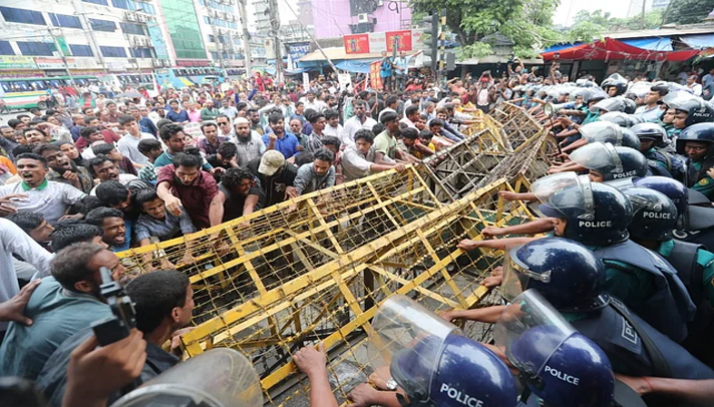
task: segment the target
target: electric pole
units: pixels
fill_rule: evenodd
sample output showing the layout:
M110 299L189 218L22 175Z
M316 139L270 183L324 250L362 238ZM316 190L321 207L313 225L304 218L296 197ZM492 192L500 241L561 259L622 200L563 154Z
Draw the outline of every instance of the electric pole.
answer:
M90 47L95 54L102 68L105 75L108 75L108 70L94 33L88 20L81 1L71 0L76 14L79 18L82 29L89 41Z
M247 17L246 4L247 0L238 0L239 14L240 21L242 30L242 38L244 53L246 77L250 77L252 69L251 58L250 38L250 34L248 28L248 21Z
M282 64L282 55L279 35L280 23L280 19L277 0L267 0L270 14L271 34L273 37L273 44L276 60L276 81L281 82L283 77L282 72L283 69Z
M47 30L50 35L52 39L56 49L62 61L66 71L72 83L72 87L77 87L75 82L68 64L67 63L66 57L61 47L57 38L50 27Z

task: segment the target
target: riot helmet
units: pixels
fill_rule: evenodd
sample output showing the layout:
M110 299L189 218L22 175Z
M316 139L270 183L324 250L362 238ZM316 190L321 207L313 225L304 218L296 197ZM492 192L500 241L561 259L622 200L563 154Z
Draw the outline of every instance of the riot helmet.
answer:
M689 197L688 190L682 183L672 178L661 176L651 176L635 180L634 185L639 188L648 188L660 192L669 198L674 204L679 214L683 214L687 209Z
M517 403L517 392L514 379L506 365L493 353L482 345L464 336L456 326L444 320L411 299L402 295L392 295L380 306L372 322L373 334L368 346L368 355L373 366L388 364L390 373L399 386L404 389L413 405L419 404L449 407L461 407L465 404L498 407L514 407Z
M600 407L613 405L615 394L615 381L610 362L606 354L590 340L576 331L552 305L536 289L529 289L517 297L502 313L494 330L494 339L497 347L503 350L511 364L519 370L519 376L525 383L529 391L544 401L546 405L556 407ZM530 396L526 390L521 398L524 402Z
M535 289L560 311L577 312L600 309L608 304L609 298L605 292L606 276L603 264L592 252L582 245L571 240L557 237L549 237L532 241L524 245L511 249L504 258L503 273L504 278L501 287L502 296L508 301L513 301L516 296L529 289Z
M609 112L623 112L628 114L632 114L636 109L636 105L634 101L630 99L623 97L612 97L605 99L601 100L594 105L590 107L590 111L594 113L599 111L603 114Z
M640 123L634 125L629 129L640 139L650 139L655 140L656 144L657 144L667 139L667 131L659 124L650 122Z
M629 128L641 122L638 117L625 113L612 111L601 115L599 118L600 121L608 121L616 124L624 128Z
M674 203L665 195L653 189L636 187L627 189L624 192L633 205L634 211L633 219L628 229L632 237L639 239L648 240L664 241L672 239L672 232L676 228L678 216L677 209Z
M565 172L540 178L532 186L532 191L542 203L539 208L544 216L567 220L561 237L565 237L586 245L605 246L625 241L628 237L627 227L632 219L633 206L621 191L612 186L601 183L592 183L587 175L580 175L570 172Z
M627 147L616 147L609 143L603 143L598 142L587 144L570 154L570 159L574 162L590 170L591 172L591 180L595 177L602 177L602 180L596 179L595 181L600 182L635 177L643 177L647 176L648 170L648 164L644 155L637 150Z
M627 89L628 81L618 73L614 73L604 80L601 84L601 88L607 92L611 96L618 96L624 94ZM610 94L610 88L615 86L616 90L615 94Z
M608 97L607 93L600 89L595 87L586 88L589 90L589 91L585 97L585 101L586 103L595 102L608 98Z
M711 152L711 146L714 141L714 123L697 123L699 124L694 124L682 130L677 139L676 144L677 153L684 155L686 155L685 146L687 142L696 142L707 143L709 146L708 156Z
M687 113L687 117L683 126L688 127L696 123L709 122L714 121L714 111L710 105L704 102L701 98L686 92L679 91L677 92L669 92L662 100L668 107Z
M596 142L609 143L618 146L624 146L634 148L639 148L639 139L628 129L623 128L611 122L605 121L596 121L580 126L578 130L583 138L587 139L588 143Z

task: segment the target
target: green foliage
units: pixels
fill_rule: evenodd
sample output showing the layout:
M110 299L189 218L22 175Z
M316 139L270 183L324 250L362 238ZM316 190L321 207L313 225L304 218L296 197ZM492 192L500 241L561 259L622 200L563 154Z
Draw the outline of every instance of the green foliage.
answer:
M464 60L472 58L481 58L492 54L493 52L490 44L485 43L481 42L476 42L476 43L460 47L456 49L457 53L457 58L460 60Z
M671 0L671 2L666 13L665 23L670 24L689 24L702 23L704 18L714 9L714 0Z

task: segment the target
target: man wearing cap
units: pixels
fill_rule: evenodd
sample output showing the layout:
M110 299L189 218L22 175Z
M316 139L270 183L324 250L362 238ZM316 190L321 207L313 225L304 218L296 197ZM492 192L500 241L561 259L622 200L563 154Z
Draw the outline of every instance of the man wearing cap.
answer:
M249 120L241 117L237 117L234 124L235 128L237 152L236 155L238 164L241 168L245 168L247 164L253 160L258 159L265 153L266 149L265 144L259 135L251 131L250 122Z
M298 197L298 193L294 186L294 182L297 175L298 169L294 164L287 162L283 154L276 150L269 150L260 158L252 160L248 163L247 168L253 175L257 177L264 196L264 208L282 202L288 198Z

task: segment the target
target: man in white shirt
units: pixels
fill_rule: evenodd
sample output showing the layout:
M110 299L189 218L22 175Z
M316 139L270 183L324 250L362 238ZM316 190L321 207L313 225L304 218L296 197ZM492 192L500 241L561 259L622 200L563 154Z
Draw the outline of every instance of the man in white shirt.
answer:
M400 120L400 122L405 124L411 128L417 129L416 124L420 120L420 116L419 107L413 104L405 108L405 117Z
M311 109L317 112L322 112L327 106L324 102L316 98L314 93L312 91L308 91L306 95L306 99L304 102L305 110Z
M117 148L122 155L128 157L138 168L142 168L148 161L148 158L139 152L138 147L139 141L143 139L155 139L151 134L141 132L138 124L136 120L133 116L125 115L119 117L119 123L121 127L125 132L121 139L117 143Z
M364 129L372 131L372 128L378 123L373 119L367 116L366 117L367 106L366 102L362 100L356 100L353 109L355 116L347 120L344 125L340 138L343 146L354 145L354 137L357 131Z
M323 136L333 136L340 139L343 131L343 126L339 122L339 111L332 109L327 109L324 113L327 124L323 131Z
M396 89L403 92L408 72L408 60L404 51L402 51L398 57L394 59L393 63L395 70L394 72L396 80Z
M691 75L687 78L686 83L686 85L695 96L702 96L702 85L701 85L696 82L699 76L695 75Z
M221 100L222 106L219 110L220 114L224 115L231 119L232 120L236 117L238 113L237 109L233 106L230 105L230 100L228 99L224 99L222 101Z
M371 173L385 171L392 169L403 170L405 166L396 162L385 156L382 163L376 163L376 152L373 145L374 134L369 130L361 129L355 135L355 144L349 146L343 151L341 162L342 173L346 182L367 176Z
M635 115L642 119L645 122L655 122L659 120L663 113L658 103L668 92L667 87L657 86L653 86L644 98L644 105L637 108Z

